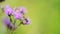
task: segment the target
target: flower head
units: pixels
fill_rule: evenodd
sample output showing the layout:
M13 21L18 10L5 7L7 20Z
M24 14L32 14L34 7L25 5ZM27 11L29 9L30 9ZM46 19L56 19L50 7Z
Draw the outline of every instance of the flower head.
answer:
M23 16L19 11L17 8L14 13L13 11L13 14L16 20L17 19L22 19L23 17Z
M18 8L22 14L26 14L27 13L27 9L24 7L20 7Z
M13 25L13 23L11 23L9 18L4 18L4 20L3 20L5 25L11 30L13 29L14 31L16 29L16 25Z
M23 21L23 24L27 25L30 24L30 19L29 18L25 18Z
M11 24L11 23L9 18L4 18L3 22L5 23L3 24L9 25L7 24Z
M8 5L7 4L4 8L4 12L8 15L10 15L8 16L12 15L13 11L12 7Z

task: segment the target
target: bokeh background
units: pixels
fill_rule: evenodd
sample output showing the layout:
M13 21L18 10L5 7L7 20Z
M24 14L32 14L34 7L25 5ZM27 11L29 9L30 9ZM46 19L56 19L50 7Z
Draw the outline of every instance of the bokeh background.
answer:
M14 30L16 31L12 33L15 34L60 34L60 0L7 0L4 2L0 3L0 5L8 4L12 6L13 8L16 7L23 6L27 8L28 9L28 13L26 15L30 17L31 21L31 24L29 25L21 25L18 29ZM3 26L3 22L1 20L3 19L1 18L5 16L5 14L3 13L1 13L2 11L0 8L0 12L1 14L0 15L0 34L5 34L6 30L7 29Z

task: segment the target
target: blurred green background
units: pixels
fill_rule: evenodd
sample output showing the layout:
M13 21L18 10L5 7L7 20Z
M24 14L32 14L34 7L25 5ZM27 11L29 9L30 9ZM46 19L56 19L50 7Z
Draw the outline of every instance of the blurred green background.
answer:
M60 34L60 0L7 0L4 2L0 3L2 5L6 4L10 4L13 8L15 7L24 6L28 9L28 13L27 16L29 16L31 20L31 24L29 25L22 25L16 30L14 30L16 31L12 33L15 34ZM5 28L2 24L1 20L4 15L3 13L2 15L0 15L0 34L5 34L6 30L5 32ZM0 8L0 13L2 12Z

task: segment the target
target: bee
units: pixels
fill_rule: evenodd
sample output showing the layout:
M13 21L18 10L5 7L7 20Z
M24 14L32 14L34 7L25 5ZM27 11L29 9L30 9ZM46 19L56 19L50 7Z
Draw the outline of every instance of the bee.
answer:
M0 0L0 2L6 1L4 0Z

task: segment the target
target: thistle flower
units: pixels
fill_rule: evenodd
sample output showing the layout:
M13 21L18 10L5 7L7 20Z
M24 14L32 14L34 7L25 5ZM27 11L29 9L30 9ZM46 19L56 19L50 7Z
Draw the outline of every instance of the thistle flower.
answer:
M29 18L25 18L22 23L22 24L27 25L29 25L31 21L30 20Z
M23 17L23 16L19 11L17 8L14 13L13 11L14 18L17 19L22 19Z
M10 18L4 18L3 20L4 24L9 25L7 24L11 24L10 20L8 19Z
M5 18L4 20L4 24L9 28L7 29L14 30L16 29L16 25L14 25L11 23L9 18Z
M13 10L11 6L7 5L4 7L4 12L9 16L11 16L13 14Z
M26 14L27 13L27 9L24 7L20 7L18 8L22 14Z

